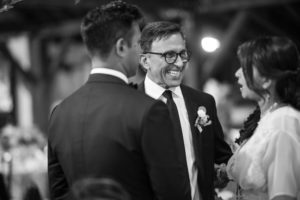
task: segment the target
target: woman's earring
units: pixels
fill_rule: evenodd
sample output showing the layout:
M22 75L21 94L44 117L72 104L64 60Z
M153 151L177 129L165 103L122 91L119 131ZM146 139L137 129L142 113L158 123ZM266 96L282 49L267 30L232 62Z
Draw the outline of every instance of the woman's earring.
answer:
M270 94L266 94L266 101L269 102L270 100Z

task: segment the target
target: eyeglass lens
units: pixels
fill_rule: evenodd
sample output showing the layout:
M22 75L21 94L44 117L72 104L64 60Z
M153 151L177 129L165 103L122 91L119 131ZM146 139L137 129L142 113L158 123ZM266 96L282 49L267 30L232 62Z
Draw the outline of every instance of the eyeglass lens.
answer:
M178 57L178 55L180 56L183 62L185 62L189 60L189 56L188 52L184 50L184 51L179 52L179 53L172 51L164 53L164 56L167 63L171 64L175 63Z

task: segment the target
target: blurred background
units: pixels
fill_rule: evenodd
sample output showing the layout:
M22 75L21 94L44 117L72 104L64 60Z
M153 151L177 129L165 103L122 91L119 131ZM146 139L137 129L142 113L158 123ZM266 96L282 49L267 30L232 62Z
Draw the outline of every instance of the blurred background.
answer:
M0 199L31 199L30 194L40 199L48 199L46 172L46 151L47 123L50 111L54 106L77 89L87 80L90 69L90 63L80 37L80 22L89 9L110 1L106 0L0 0L0 147L0 195ZM149 1L135 0L123 0L138 5L146 16L146 22L161 20L169 20L181 24L187 36L188 44L193 56L184 79L185 84L197 89L203 90L211 94L215 97L221 122L223 126L227 141L231 143L238 135L238 131L246 117L254 109L254 104L241 99L238 87L235 82L234 72L239 68L236 52L237 46L245 41L259 36L268 35L288 36L300 47L300 0L153 0ZM229 190L220 193L224 199L230 199L233 190L229 185ZM137 76L130 80L138 83L143 73L140 68ZM1 184L6 189L2 191Z

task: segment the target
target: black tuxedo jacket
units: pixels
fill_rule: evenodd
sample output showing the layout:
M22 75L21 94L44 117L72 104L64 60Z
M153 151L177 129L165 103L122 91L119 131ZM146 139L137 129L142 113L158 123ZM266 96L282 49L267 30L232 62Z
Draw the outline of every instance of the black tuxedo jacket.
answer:
M210 200L214 199L214 179L215 175L214 168L214 163L219 164L223 163L227 163L232 154L231 150L229 146L224 140L223 131L217 116L216 106L214 98L210 95L206 93L198 91L182 84L181 87L182 92L187 110L190 125L193 139L193 145L195 154L196 164L198 171L198 182L199 190L201 194L203 200ZM206 109L212 123L212 124L204 127L202 132L200 133L198 129L194 126L197 116L198 106L204 106ZM189 177L186 162L186 158L183 140L183 137L176 135L176 143L180 149L179 156L180 160L185 163L185 175L184 182L190 190ZM138 87L138 89L145 92L144 83L143 81Z
M133 200L182 200L189 199L188 189L182 182L184 177L183 170L184 166L178 161L178 151L174 141L172 124L167 107L164 103L154 100L143 93L127 86L122 80L112 76L100 74L94 74L89 77L88 82L54 109L50 118L48 142L48 167L51 199L70 199L70 188L76 180L87 177L106 177L111 178L121 183L130 194Z

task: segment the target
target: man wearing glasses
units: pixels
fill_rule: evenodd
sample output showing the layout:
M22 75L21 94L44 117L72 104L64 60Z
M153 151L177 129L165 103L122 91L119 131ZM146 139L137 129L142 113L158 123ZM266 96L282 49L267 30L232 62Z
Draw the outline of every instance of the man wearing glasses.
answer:
M140 58L140 62L147 72L144 82L139 85L139 89L155 99L159 99L166 103L169 109L172 118L177 145L180 150L178 157L184 164L185 178L181 181L187 186L185 193L190 194L191 200L209 200L214 199L214 188L213 184L214 178L214 163L219 164L227 162L231 155L231 150L223 138L224 136L221 126L217 117L215 101L211 95L195 90L182 84L184 73L191 55L187 49L185 39L179 25L169 22L154 22L149 24L143 29L140 41L142 52ZM211 123L199 128L195 127L195 123L198 116L197 112L199 107L204 108L206 117L207 115Z

